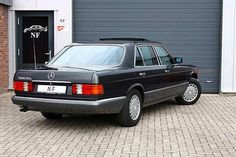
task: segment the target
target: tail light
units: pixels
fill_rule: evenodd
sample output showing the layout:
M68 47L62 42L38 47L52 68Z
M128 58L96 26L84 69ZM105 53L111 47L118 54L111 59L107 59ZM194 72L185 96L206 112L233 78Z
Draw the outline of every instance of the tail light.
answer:
M14 90L20 92L33 92L33 86L32 82L26 82L18 81L14 81L13 86Z
M100 95L104 94L104 90L103 85L97 84L99 85L95 84L97 85L93 84L73 84L72 87L72 93L74 94L89 95Z

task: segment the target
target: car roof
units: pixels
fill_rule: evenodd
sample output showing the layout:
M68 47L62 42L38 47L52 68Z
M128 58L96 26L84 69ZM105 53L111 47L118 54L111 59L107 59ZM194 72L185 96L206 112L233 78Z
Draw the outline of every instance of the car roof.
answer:
M157 44L161 44L162 46L162 43L160 42L150 40L142 38L102 38L97 41L82 41L74 42L73 46L74 45L79 44L152 44L150 43Z

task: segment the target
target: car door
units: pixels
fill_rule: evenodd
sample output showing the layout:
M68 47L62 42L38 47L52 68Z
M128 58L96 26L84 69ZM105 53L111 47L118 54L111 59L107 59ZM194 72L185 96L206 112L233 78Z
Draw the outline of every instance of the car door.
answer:
M180 66L176 66L174 60L166 49L166 48L160 45L153 45L154 49L158 57L161 64L162 65L164 66L165 70L165 78L167 82L167 87L165 93L165 97L168 97L176 95L182 92L188 82L188 78L187 74L186 69Z
M165 66L161 65L151 45L139 45L136 49L135 71L140 79L140 83L144 86L145 90L146 99L145 106L147 106L159 101L164 97L164 93L163 90L166 86L168 83L165 79L163 74L165 73Z

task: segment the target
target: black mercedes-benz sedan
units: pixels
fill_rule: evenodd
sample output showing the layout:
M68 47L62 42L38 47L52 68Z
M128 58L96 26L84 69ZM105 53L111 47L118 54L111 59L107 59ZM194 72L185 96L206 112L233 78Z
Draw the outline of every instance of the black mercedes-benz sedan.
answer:
M106 38L94 43L75 43L64 47L49 63L44 66L30 69L24 69L17 71L14 77L14 88L15 94L12 98L13 103L19 105L21 111L37 111L41 112L43 116L49 119L54 119L61 118L63 114L116 114L119 124L126 126L135 126L140 119L142 112L142 108L174 98L180 104L190 105L196 103L201 94L201 87L198 78L198 68L194 66L181 64L183 59L179 57L174 58L162 43L150 41L145 39L129 38Z

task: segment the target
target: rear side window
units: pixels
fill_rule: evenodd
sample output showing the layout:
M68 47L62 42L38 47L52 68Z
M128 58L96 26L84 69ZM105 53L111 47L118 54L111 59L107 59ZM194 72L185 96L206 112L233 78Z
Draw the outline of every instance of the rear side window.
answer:
M156 46L154 47L157 52L162 64L164 65L168 65L172 64L172 58L169 54L166 50L164 50L166 49L160 46Z
M136 57L135 66L143 66L143 61L139 51L138 50L137 48L136 50Z
M146 66L156 65L158 64L157 59L153 50L151 46L140 46L139 49L144 61L144 62Z

